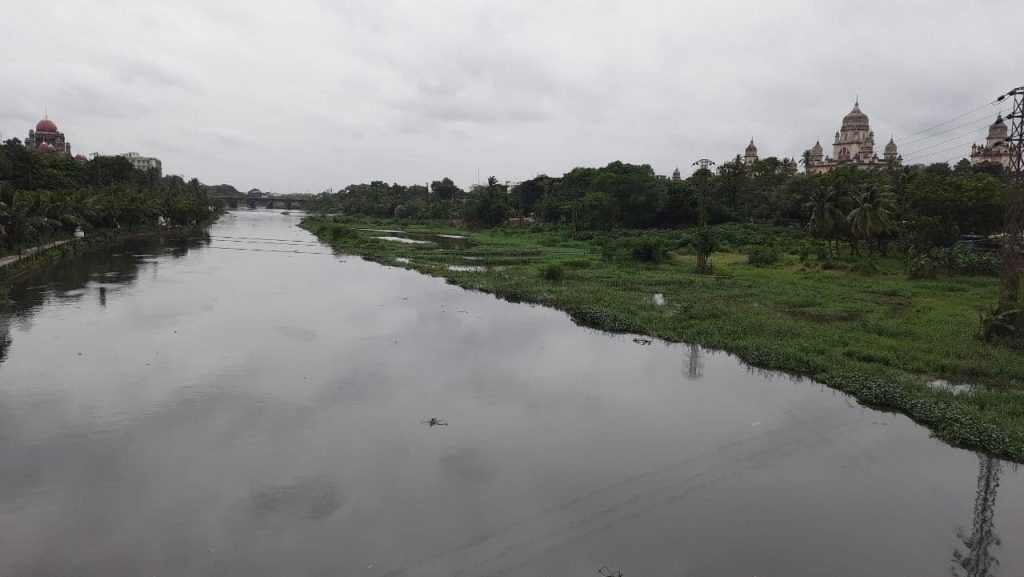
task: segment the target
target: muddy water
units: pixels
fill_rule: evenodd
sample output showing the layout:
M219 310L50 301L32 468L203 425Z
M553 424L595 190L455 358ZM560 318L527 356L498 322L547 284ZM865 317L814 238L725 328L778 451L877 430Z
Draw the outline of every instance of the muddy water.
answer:
M447 285L439 280L330 253L294 225L298 217L257 210L229 214L203 240L140 240L27 280L13 292L0 324L0 576L342 575L347 576L594 576L604 565L629 577L707 576L1024 575L1024 475L1011 466L943 445L904 417L861 408L845 396L816 384L747 368L727 355L656 341L650 345L577 327L561 312L501 301ZM958 555L991 570L960 568ZM435 416L448 426L422 424Z

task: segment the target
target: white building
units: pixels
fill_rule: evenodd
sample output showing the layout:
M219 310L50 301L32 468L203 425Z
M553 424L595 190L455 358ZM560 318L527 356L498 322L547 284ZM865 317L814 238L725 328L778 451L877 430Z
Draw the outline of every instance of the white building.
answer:
M995 121L990 127L985 143L972 145L970 157L970 164L975 165L986 163L1000 164L1005 168L1009 168L1013 151L1007 142L1008 128L1000 113Z
M158 158L152 157L144 157L136 152L129 152L118 155L128 159L132 164L135 169L145 171L156 169L158 171L158 175L162 175L162 163Z

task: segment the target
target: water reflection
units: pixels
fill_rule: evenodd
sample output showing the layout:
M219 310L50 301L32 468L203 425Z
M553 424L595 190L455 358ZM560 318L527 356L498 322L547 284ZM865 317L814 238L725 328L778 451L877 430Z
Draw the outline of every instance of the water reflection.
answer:
M141 271L148 268L155 272L160 264L156 257L183 258L193 249L210 244L210 236L206 233L132 237L90 249L82 254L51 266L44 266L21 275L12 286L7 299L0 302L0 364L4 361L13 340L11 333L12 325L27 325L36 310L52 302L78 302L95 290L101 308L107 308L108 291L117 292L130 288L137 282Z
M690 380L698 380L703 376L704 364L702 357L702 348L694 343L687 346L689 351L687 359L687 378Z
M409 271L348 258L269 251L314 241L289 218L249 210L215 224L213 245L176 261L169 247L130 245L90 273L63 271L78 280L34 279L21 294L32 312L23 319L0 313L14 340L0 369L0 576L189 575L504 576L595 575L601 566L633 575L948 575L956 525L967 525L956 569L983 567L981 552L998 556L1001 575L1024 575L1024 478L1005 464L999 472L999 525L975 532L970 527L979 463L975 454L943 445L907 418L860 407L838 392L785 376L750 370L731 356L695 346L633 343L632 338L578 328L563 312L506 302Z
M964 546L965 550L954 550L952 574L957 577L994 577L998 561L993 550L1002 544L995 531L994 524L996 500L1002 464L999 460L989 456L979 455L979 461L973 523L970 535L965 535L963 529L958 530L958 538Z

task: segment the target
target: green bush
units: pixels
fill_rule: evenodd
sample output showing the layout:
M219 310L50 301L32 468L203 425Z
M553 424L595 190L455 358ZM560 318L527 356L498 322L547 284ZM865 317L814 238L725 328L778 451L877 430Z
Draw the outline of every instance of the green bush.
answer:
M912 278L934 278L940 275L997 275L1000 270L1001 262L999 253L976 252L966 251L956 247L951 248L935 248L912 257L907 264L907 274Z
M347 226L339 225L335 225L330 230L329 235L330 241L339 241L357 236L357 233Z
M543 266L540 271L541 278L548 281L555 282L560 282L565 277L565 271L561 264L556 263L552 263Z
M642 263L655 264L669 260L669 244L656 234L639 236L625 236L606 242L602 247L602 257L606 260L629 260Z
M779 260L780 256L778 251L771 247L759 247L751 250L748 255L748 263L757 266L765 266L776 263Z
M669 251L667 246L662 242L653 238L641 238L632 242L631 253L632 260L645 263L658 263L667 260L669 256Z

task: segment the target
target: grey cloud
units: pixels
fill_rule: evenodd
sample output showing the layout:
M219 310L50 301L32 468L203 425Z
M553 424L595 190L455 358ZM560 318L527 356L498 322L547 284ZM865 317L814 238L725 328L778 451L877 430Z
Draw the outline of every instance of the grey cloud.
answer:
M450 176L463 186L475 182L477 169L510 181L615 160L650 163L662 174L704 155L721 161L741 152L752 133L763 155L797 156L817 139L828 141L857 94L878 135L906 135L983 104L1015 84L1012 55L1024 49L1024 39L995 33L991 23L1024 17L1024 5L1014 0L966 3L952 0L817 2L810 1L524 0L518 2L357 0L227 1L189 0L163 3L114 1L10 2L0 20L0 74L6 92L0 107L0 131L22 138L47 108L78 152L135 150L162 156L167 172L276 191L317 190L375 178L410 183ZM42 21L57 28L43 43L35 32Z

